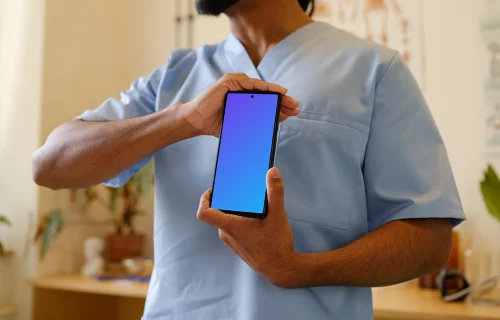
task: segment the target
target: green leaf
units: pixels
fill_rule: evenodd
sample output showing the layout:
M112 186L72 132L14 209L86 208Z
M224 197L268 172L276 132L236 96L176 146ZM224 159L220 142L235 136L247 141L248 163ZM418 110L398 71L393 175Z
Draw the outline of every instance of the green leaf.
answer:
M12 225L10 221L6 216L2 215L0 215L0 224L4 224L10 226Z
M494 169L490 164L485 174L485 180L486 180L493 185L499 186L500 188L500 179L496 173Z
M481 192L487 208L491 215L500 221L500 179L491 165L489 165L488 168L484 174L484 179L480 185Z
M64 223L62 212L59 210L54 210L49 213L46 218L46 222L41 239L40 246L40 259L44 258L49 248L52 244L54 240L58 233L62 230Z
M0 256L4 255L5 251L4 247L2 242L0 242Z

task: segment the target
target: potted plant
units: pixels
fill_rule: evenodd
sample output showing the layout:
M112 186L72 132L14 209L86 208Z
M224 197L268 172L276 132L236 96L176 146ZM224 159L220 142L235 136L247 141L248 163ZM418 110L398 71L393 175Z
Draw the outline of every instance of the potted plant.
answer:
M487 208L490 214L495 218L500 221L500 180L498 176L493 167L490 164L487 169L484 173L484 177L480 184L481 192Z
M144 213L140 208L141 199L149 197L150 192L154 181L154 174L153 163L149 162L121 188L112 188L103 186L99 186L83 189L71 190L70 194L72 204L76 207L77 211L84 215L87 211L88 207L96 201L106 208L110 215L108 222L114 226L114 232L106 238L108 260L112 262L119 262L126 258L137 257L142 255L144 240L144 236L137 233L134 224L134 219L139 215ZM65 214L60 208L47 213L41 220L35 239L40 242L40 257L43 259L48 249L57 235L62 230L65 225Z

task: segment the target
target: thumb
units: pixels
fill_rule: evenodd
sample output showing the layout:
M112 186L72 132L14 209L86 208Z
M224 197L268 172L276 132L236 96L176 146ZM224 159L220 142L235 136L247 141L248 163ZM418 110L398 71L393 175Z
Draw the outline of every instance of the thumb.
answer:
M267 193L268 199L268 204L269 212L276 213L284 211L284 188L283 184L279 170L275 166L268 171L266 178Z

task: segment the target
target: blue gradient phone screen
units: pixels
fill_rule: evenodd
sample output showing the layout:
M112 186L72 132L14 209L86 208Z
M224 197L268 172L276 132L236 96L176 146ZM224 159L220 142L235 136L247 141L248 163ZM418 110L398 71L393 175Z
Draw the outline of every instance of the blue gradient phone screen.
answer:
M266 174L269 169L278 99L278 94L246 94L230 93L227 97L219 148L211 206L216 209L249 213L263 213L266 193Z

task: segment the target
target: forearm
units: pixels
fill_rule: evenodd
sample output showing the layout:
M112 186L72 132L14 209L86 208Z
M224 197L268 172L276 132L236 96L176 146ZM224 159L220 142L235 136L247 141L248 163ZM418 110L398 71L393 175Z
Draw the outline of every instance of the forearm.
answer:
M291 286L319 286L326 285L369 287L385 286L410 280L425 274L431 273L441 268L447 261L451 248L451 222L446 219L416 219L414 220L404 220L391 222L344 247L336 250L322 253L298 254L298 268L294 276L297 282Z
M191 128L183 119L178 110L181 105L175 105L150 115L135 118L105 122L95 122L73 121L63 124L50 135L46 142L33 156L35 181L39 184L53 189L86 187L100 183L122 172L137 162L151 154L173 143L189 138L195 134Z

